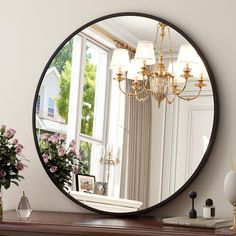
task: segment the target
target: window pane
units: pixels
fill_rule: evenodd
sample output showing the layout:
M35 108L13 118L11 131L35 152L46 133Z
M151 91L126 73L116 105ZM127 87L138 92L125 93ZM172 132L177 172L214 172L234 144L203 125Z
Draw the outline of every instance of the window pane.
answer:
M53 108L54 108L54 102L52 98L49 98L48 107Z
M79 174L89 174L89 166L91 155L92 147L92 143L91 143L84 141L80 141L79 151L80 155L79 164Z
M36 106L36 114L37 112L36 121L36 126L38 130L38 134L40 137L40 133L45 131L49 133L62 133L66 135L67 131L68 111L69 107L70 83L71 77L71 71L72 53L73 45L71 39L58 53L54 58L47 71L42 82L40 89Z
M103 181L103 165L100 161L101 157L101 144L93 142L82 140L80 142L79 151L80 155L79 162L79 173L81 174L85 174L92 175L96 176L96 181Z
M86 47L86 61L84 71L84 78L83 95L82 108L81 129L81 133L98 139L102 139L104 131L103 129L104 121L105 102L106 88L107 66L107 61L108 55L107 51L94 44L90 42L87 42Z
M54 109L52 108L48 108L48 116L53 117L54 117Z
M54 101L50 98L49 97L48 104L48 116L50 117L54 117Z

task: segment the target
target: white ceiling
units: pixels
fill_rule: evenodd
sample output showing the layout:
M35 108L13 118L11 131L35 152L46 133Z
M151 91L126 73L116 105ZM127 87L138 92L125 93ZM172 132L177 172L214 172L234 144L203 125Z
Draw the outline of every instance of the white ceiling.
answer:
M98 22L97 24L104 29L118 38L130 44L135 47L140 40L145 40L154 42L156 32L156 28L158 23L159 22L152 19L144 17L136 16L123 16L119 17L115 17ZM172 28L170 28L171 39L172 43L172 47L174 51L178 52L180 45L188 43L186 39L176 31ZM164 48L168 48L168 43L164 43Z

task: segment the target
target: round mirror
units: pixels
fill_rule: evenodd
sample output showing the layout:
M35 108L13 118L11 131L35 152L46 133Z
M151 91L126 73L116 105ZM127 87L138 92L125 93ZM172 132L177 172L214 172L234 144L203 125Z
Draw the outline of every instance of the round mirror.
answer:
M33 128L36 146L42 163L50 178L65 195L80 205L100 213L129 215L142 213L160 206L173 199L187 187L202 169L213 146L217 130L218 120L218 99L212 73L202 53L190 39L180 30L168 22L150 15L135 13L122 13L103 17L83 26L67 38L58 48L48 62L43 72L36 90L33 113Z

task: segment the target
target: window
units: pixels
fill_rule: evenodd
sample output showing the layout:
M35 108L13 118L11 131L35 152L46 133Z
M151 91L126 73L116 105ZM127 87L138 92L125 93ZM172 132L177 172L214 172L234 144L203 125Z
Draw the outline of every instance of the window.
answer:
M84 70L83 96L82 101L82 107L81 128L80 132L84 135L89 136L101 141L103 139L104 113L105 104L106 84L107 60L107 52L103 49L96 45L88 41L86 43L86 58Z
M49 98L48 101L48 116L50 117L54 117L54 102L52 98Z
M99 150L104 143L105 145L106 133L105 121L106 119L107 95L108 82L107 84L108 72L108 62L109 50L97 42L95 42L88 37L82 34L74 37L73 48L72 65L71 72L70 103L68 122L68 139L75 139L82 157L88 165L87 172L81 174L91 174L97 176L97 181L102 181L103 178L101 168L103 168L100 162ZM76 105L77 110L72 108L71 104ZM72 128L77 126L76 130Z

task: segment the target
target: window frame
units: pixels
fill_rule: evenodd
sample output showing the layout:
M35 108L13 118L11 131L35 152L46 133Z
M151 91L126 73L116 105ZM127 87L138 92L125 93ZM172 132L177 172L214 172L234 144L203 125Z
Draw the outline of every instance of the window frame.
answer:
M76 128L74 129L73 133L69 134L68 137L70 140L75 139L77 146L77 152L79 152L80 142L86 142L97 145L101 146L107 144L107 138L108 134L107 130L109 126L109 96L110 96L109 92L111 84L110 82L111 74L109 67L109 62L111 57L112 49L107 47L101 43L93 39L84 33L80 33L76 36L78 36L78 43L77 47L79 47L80 53L79 58L76 59L79 64L76 68L79 71L76 79L80 79L77 81L79 89L78 88L76 92L77 94L76 111L74 111L73 115L76 116L74 123ZM106 52L107 56L106 57L107 65L105 69L106 85L104 87L105 94L104 97L104 107L103 128L102 137L98 138L81 133L81 127L82 109L83 99L84 81L84 77L86 58L86 47L87 43L94 45L105 52ZM90 156L89 163L89 170L93 169L92 165L95 167L98 163L91 163L91 158ZM71 80L73 80L73 56L72 54L72 67ZM101 176L103 166L101 164L100 178L103 179L103 176ZM68 120L68 126L69 124L69 118ZM67 115L70 116L70 113ZM99 161L100 163L100 156ZM74 49L74 43L73 46ZM96 87L95 90L96 92Z
M55 117L55 105L54 100L50 97L48 97L48 103L47 112L47 116L53 118ZM50 112L49 109L52 109L53 112Z

